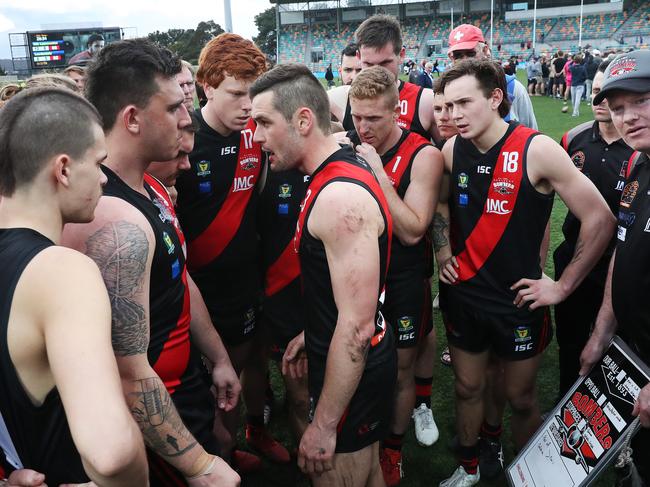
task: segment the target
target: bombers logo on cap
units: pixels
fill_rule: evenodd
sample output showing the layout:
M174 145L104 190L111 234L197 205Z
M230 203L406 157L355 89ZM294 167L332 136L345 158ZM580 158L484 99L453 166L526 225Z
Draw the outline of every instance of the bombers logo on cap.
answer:
M612 61L609 74L609 78L614 78L637 70L637 66L638 64L636 58L627 57L623 57Z

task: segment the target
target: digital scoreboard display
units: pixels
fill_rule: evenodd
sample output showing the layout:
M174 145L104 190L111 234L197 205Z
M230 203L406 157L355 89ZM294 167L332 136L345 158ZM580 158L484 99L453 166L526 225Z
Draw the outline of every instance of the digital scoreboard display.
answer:
M30 33L29 38L29 43L32 56L32 62L34 67L41 68L45 68L65 66L66 62L65 57L65 43L62 32L47 32L43 33Z
M71 30L45 31L37 31L27 32L32 69L52 69L63 68L72 63L77 64L85 64L91 56L86 54L91 36L101 36L105 45L121 39L121 29L116 27L102 28Z

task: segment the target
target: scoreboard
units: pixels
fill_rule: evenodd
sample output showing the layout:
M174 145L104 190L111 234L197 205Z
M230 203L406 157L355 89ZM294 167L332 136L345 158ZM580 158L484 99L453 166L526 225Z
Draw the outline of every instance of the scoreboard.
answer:
M73 29L53 31L37 31L27 32L27 38L32 69L45 69L62 68L66 66L71 58L82 51L86 50L89 37L94 34L102 35L106 45L122 38L121 29L117 27L109 28L81 29Z

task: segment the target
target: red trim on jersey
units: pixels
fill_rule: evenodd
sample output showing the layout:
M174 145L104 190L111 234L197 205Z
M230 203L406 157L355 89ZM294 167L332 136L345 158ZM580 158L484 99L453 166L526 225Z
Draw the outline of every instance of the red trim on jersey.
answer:
M530 137L538 132L519 124L513 131L504 143L495 165L483 212L476 225L466 240L464 250L457 255L459 282L467 281L474 277L482 267L498 244L514 211L523 175L523 170L526 146ZM507 159L511 153L518 153L515 171L511 172L507 171L509 164Z
M176 388L181 384L181 377L187 368L190 356L190 324L191 320L189 288L187 278L187 265L184 265L181 276L184 287L183 306L175 328L171 331L153 368L162 380L170 394L174 393ZM173 224L182 245L186 242L179 223L170 197L164 185L158 180L149 174L145 174L145 181L167 207L173 218Z
M400 109L397 120L397 123L401 128L410 129L417 114L418 106L418 99L423 88L421 86L407 82L404 82L402 88L399 92ZM402 113L403 104L405 103L406 113Z
M269 297L282 290L300 275L300 264L298 256L294 249L293 240L290 241L276 261L268 268L265 278L265 295Z
M406 171L412 162L417 151L424 145L432 145L424 137L414 132L410 132L399 147L395 154L384 166L385 171L394 188L397 190Z
M568 152L568 138L569 132L566 132L562 137L561 141L561 145L564 149L564 150Z
M639 151L634 151L631 156L627 162L626 171L625 176L626 180L628 179L635 165L639 158L640 158L641 154Z
M238 162L234 177L229 193L214 219L204 231L188 244L188 265L191 270L198 269L208 264L218 257L230 243L238 231L245 212L258 180L261 171L262 151L261 146L253 141L253 136L256 126L252 118L241 132L239 147Z

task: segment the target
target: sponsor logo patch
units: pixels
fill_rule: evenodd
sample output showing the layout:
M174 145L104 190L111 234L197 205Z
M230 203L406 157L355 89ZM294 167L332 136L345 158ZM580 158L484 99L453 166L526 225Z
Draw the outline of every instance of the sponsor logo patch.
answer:
M458 179L458 187L462 189L466 189L468 186L469 177L465 172L459 174Z
M494 191L502 195L508 195L513 193L515 189L515 185L510 179L506 178L496 178L492 184L493 184Z
M620 205L626 207L630 207L632 202L635 197L639 187L638 181L634 181L627 184L624 188L621 197Z
M514 334L515 342L519 343L523 342L527 342L532 340L531 332L530 327L523 325L519 325L514 330Z
M633 224L635 220L635 216L636 216L634 212L620 211L619 210L618 219L621 225L625 227L629 227Z
M292 188L290 184L283 184L279 186L279 190L278 197L283 198L283 199L290 198L292 195Z
M505 215L510 214L512 210L505 208L507 201L488 198L486 204L486 213L491 213L501 215Z
M212 189L210 181L207 181L199 183L199 193L203 194L210 193L211 193Z
M210 175L211 173L210 167L211 165L210 161L205 160L201 160L197 165L197 176L202 177L206 177Z
M581 170L583 169L586 157L583 151L578 151L571 155L571 159L577 169Z
M168 252L168 254L172 254L174 252L175 248L173 241L170 236L167 232L163 232L163 242L164 242Z
M466 207L468 204L468 194L464 193L460 193L459 196L459 206Z
M612 62L610 66L610 71L608 79L614 78L637 70L637 59L626 56L618 59Z
M399 328L400 332L404 332L413 330L412 318L409 316L402 316L404 317L399 318Z
M259 159L255 156L248 156L250 157L246 157L239 161L242 168L242 169L247 170L251 170L255 169L258 165L259 163Z
M279 203L278 206L278 214L281 215L288 215L289 213L289 204L287 203Z

